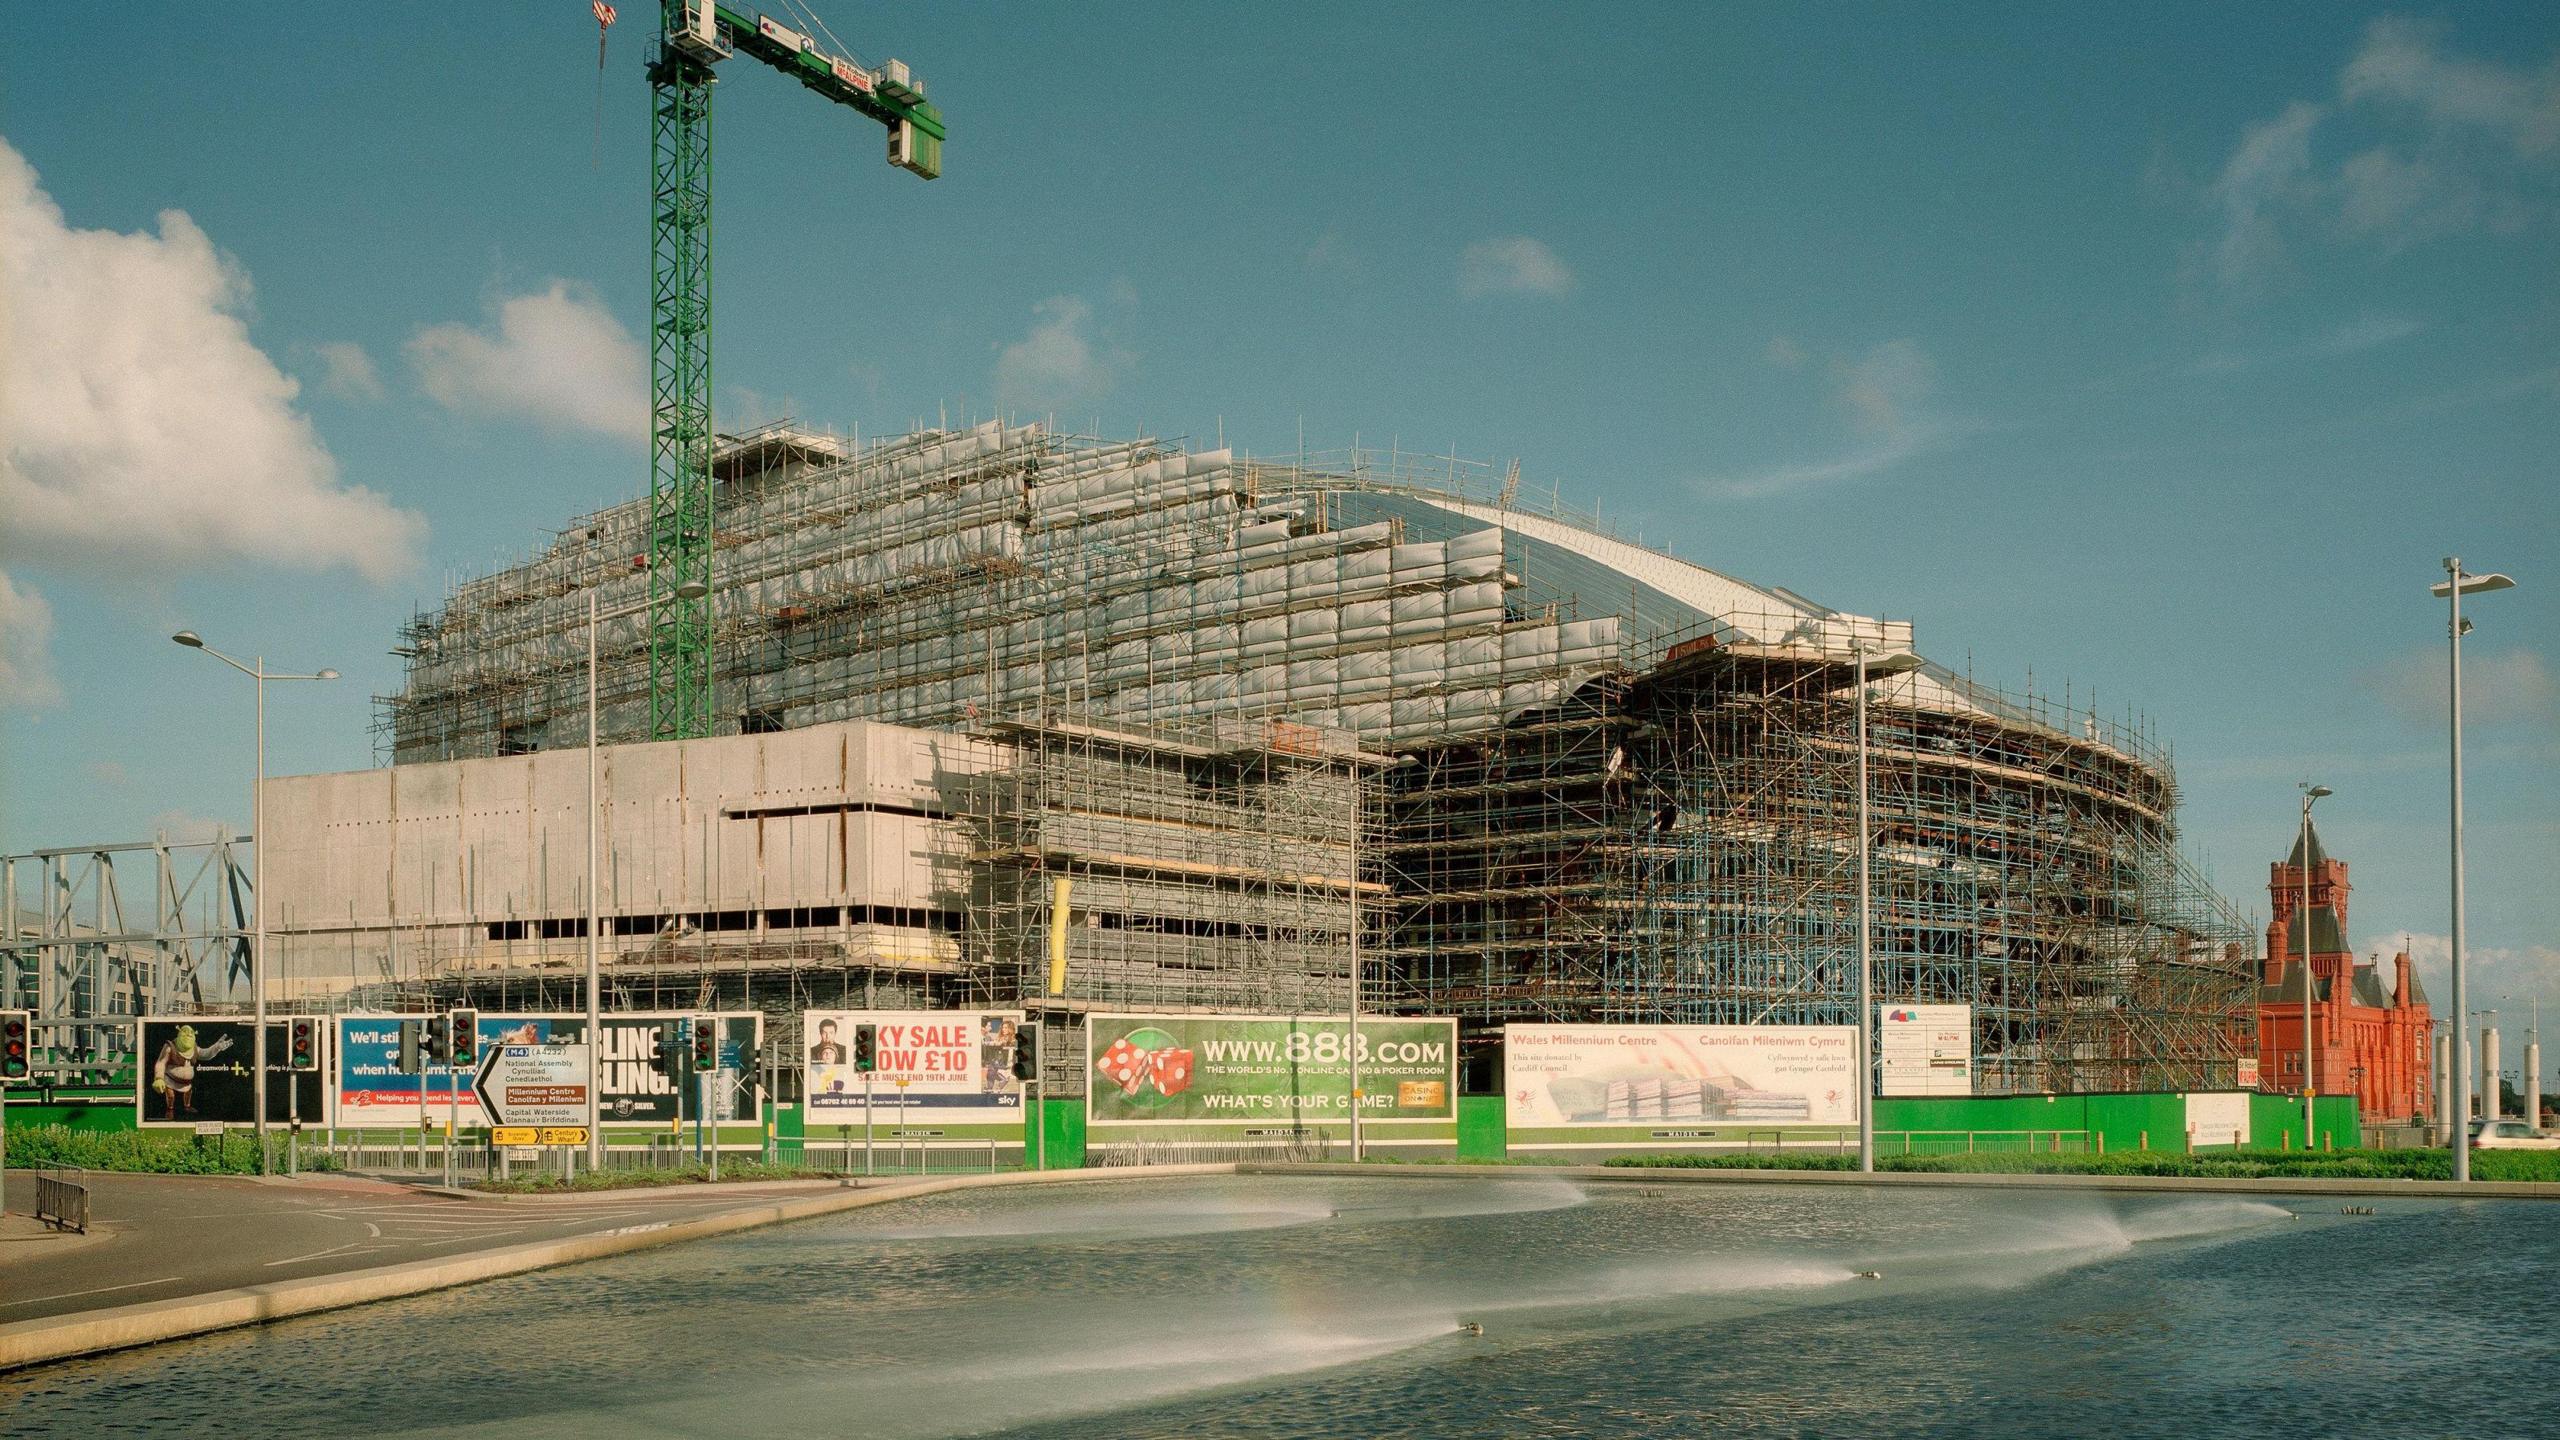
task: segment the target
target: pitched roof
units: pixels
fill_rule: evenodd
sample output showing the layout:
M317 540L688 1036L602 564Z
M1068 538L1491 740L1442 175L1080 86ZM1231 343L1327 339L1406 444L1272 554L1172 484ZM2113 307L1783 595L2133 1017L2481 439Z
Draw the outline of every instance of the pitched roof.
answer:
M2307 840L2311 864L2316 866L2329 858L2320 842L2316 827L2306 822L2298 832L2294 845L2285 864L2298 869L2305 866L2304 852Z
M2351 992L2353 1004L2378 1008L2389 1008L2391 999L2380 984L2376 965L2364 964L2355 968Z
M2299 1006L2303 999L2303 967L2299 962L2289 961L2285 966L2282 976L2277 984L2259 986L2259 996L2261 1004L2290 1003ZM2318 983L2315 998L2324 1003L2330 1000L2331 982L2323 977Z
M2313 955L2342 953L2349 950L2333 907L2319 906L2311 909L2311 946L2308 952ZM2285 953L2297 956L2304 954L2302 913L2298 911L2287 920L2285 935Z
M2412 1005L2429 1003L2428 998L2423 988L2417 966L2413 964L2408 971L2408 998Z

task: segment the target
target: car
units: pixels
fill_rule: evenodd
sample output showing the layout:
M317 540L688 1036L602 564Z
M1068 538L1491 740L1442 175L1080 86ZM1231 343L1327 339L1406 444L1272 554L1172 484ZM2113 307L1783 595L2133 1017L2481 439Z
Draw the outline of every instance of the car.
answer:
M2523 1120L2476 1120L2473 1125L2472 1144L2474 1149L2560 1150L2560 1132L2544 1131Z

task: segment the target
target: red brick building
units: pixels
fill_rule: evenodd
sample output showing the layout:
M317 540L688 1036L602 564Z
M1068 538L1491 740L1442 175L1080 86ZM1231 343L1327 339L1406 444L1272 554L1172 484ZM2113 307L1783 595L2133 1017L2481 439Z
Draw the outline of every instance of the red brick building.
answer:
M2303 954L2307 948L2315 986L2312 997L2313 1079L2322 1095L2355 1094L2363 1118L2374 1123L2425 1119L2433 1108L2431 1011L2406 951L2395 955L2387 989L2377 962L2357 964L2347 940L2348 866L2324 853L2315 827L2297 841L2289 859L2270 866L2270 896L2273 906L2258 1006L2259 1089L2299 1095L2303 1085ZM2309 916L2303 916L2305 863L2309 866Z

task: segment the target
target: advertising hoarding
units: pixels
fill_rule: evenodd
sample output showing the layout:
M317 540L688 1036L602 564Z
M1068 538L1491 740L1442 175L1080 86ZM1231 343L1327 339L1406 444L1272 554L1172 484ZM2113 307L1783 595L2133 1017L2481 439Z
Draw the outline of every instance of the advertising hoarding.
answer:
M1087 1017L1088 1138L1096 1142L1190 1138L1234 1142L1346 1138L1352 1111L1353 1027L1348 1016L1097 1014ZM1457 1079L1456 1021L1449 1018L1362 1017L1356 1030L1363 1139L1383 1145L1453 1143Z
M137 1078L137 1123L146 1127L191 1127L199 1123L255 1124L253 1065L255 1021L209 1017L146 1017L141 1021ZM267 1042L269 1122L281 1125L296 1111L294 1091L299 1090L298 1116L306 1126L323 1126L328 1120L325 1072L294 1072L284 1067L291 1016L269 1018Z
M1972 1094L1973 1032L1970 1004L1896 1004L1878 1006L1878 1052L1883 1096L1968 1096Z
M947 1139L1020 1138L1025 1088L1011 1073L1012 1055L1023 1017L1014 1010L955 1010L947 1011L807 1011L801 1016L807 1126L863 1126L867 1115L875 1134ZM875 1069L866 1075L853 1066L854 1035L860 1024L875 1027Z
M427 1015L339 1016L336 1058L338 1125L354 1128L442 1127L453 1096L460 1123L474 1127L488 1122L473 1093L474 1077L447 1066L431 1066L424 1076L398 1070L399 1027L403 1021L420 1022ZM665 1127L696 1116L695 1087L659 1075L652 1067L662 1022L691 1019L689 1014L651 1012L605 1014L601 1044L591 1063L604 1125ZM583 1041L585 1017L559 1014L510 1015L483 1011L476 1025L481 1056L503 1047ZM720 1014L723 1081L715 1090L714 1118L726 1120L755 1113L736 1084L760 1034L761 1015L745 1012Z
M1505 1029L1506 1132L1510 1149L1741 1147L1753 1143L1832 1143L1857 1126L1855 1032L1853 1026L1512 1024Z

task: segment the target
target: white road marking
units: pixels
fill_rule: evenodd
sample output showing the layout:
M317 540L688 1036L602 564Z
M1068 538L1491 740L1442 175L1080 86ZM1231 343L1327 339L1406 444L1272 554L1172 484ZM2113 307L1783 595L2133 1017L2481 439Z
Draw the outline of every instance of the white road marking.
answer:
M472 1235L452 1236L436 1240L412 1242L412 1248L430 1248L494 1237L494 1235L520 1233L517 1231L496 1231Z
M264 1262L267 1268L296 1264L338 1255L364 1243L360 1240L299 1256Z
M80 1291L33 1297L0 1303L2 1309L130 1289L182 1280L184 1276L171 1276L158 1279L135 1282Z

